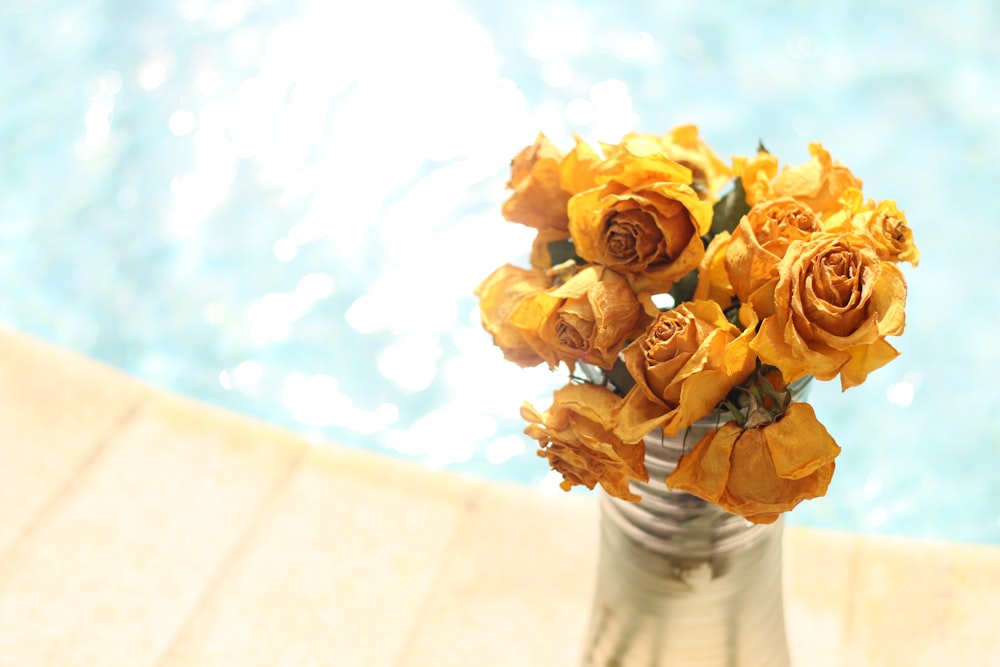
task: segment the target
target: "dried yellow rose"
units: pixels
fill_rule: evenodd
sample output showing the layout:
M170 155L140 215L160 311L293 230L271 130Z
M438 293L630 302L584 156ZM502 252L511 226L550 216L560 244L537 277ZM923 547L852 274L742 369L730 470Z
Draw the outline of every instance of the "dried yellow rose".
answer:
M578 271L563 284L528 297L510 314L509 323L520 330L523 337L552 368L562 361L572 369L577 361L611 369L624 342L637 333L645 319L642 307L624 278L608 268L590 265Z
M778 265L779 277L774 290L774 314L764 318L750 346L763 362L777 367L789 383L810 374L823 381L840 375L843 390L860 383L872 372L899 355L884 337L901 334L905 326L906 281L895 264L880 261L872 241L866 236L824 233L804 242L792 242Z
M835 212L841 207L840 198L847 189L854 188L861 189L862 184L849 169L833 160L828 152L817 142L809 143L810 160L804 164L784 168L774 179L771 185L773 195L791 197L807 205L815 212L822 217Z
M658 142L641 135L629 135L597 169L594 177L599 186L574 195L568 203L569 229L577 254L588 261L607 266L624 274L637 294L648 295L669 291L674 282L696 268L704 255L704 246L700 237L710 229L712 214L711 204L700 199L690 185L691 171L665 156Z
M740 178L746 194L746 201L751 206L763 201L783 197L790 197L806 205L823 220L843 208L840 199L848 189L860 189L863 185L848 168L833 160L828 152L817 142L809 143L810 160L800 165L788 166L778 171L778 158L763 151L750 158L739 156L733 158L734 172Z
M752 332L742 332L727 320L719 305L714 301L691 301L661 313L656 321L622 352L626 367L636 384L627 394L618 411L616 433L624 440L638 440L656 428L662 428L667 435L672 435L713 411L735 385L745 380L754 369L755 359L748 346Z
M640 441L631 443L623 441L614 435L612 414L621 399L608 389L597 385L580 384L566 386L554 392L552 406L542 414L527 402L521 407L521 415L529 423L524 432L539 443L538 455L548 459L552 468L561 473L564 479L560 486L568 492L573 485L582 485L591 490L599 483L609 495L636 502L641 498L632 493L628 484L630 478L645 482L649 479L644 463L644 444Z
M777 265L792 241L805 240L820 230L820 220L807 205L788 197L761 201L753 206L736 227L727 246L725 256L725 267L735 295L741 302L753 304L760 318L773 313L773 290L778 278Z
M845 233L853 232L870 236L874 243L880 259L893 262L908 262L914 267L919 263L920 253L914 242L912 229L908 226L905 213L898 208L894 200L884 200L877 203L871 200L862 204L862 196L860 190L847 191L842 199L845 209L842 213L829 219L825 225L826 230Z
M729 183L733 176L733 172L705 142L700 139L697 125L681 125L661 136L639 133L629 133L618 145L604 144L603 149L606 157L612 159L616 157L624 150L634 152L656 152L686 168L690 175L680 181L691 185L703 198L716 199L719 192Z
M812 407L807 403L792 403L781 418L769 424L745 429L733 420L706 434L678 464L665 482L670 489L688 492L756 523L773 523L782 512L790 510L803 500L821 496L826 493L840 448L818 420Z
M525 269L507 263L493 272L476 287L475 294L479 298L482 326L492 336L494 344L501 349L505 358L524 368L540 364L543 360L519 328L511 322L512 315L525 300L548 289L551 283L549 275L542 269Z
M596 153L579 139L571 152L567 154L555 146L545 135L540 133L533 144L522 150L513 160L511 166L511 178L506 186L514 192L501 208L503 218L542 230L553 230L562 233L562 238L568 237L566 204L573 193L595 186L592 171L599 159Z

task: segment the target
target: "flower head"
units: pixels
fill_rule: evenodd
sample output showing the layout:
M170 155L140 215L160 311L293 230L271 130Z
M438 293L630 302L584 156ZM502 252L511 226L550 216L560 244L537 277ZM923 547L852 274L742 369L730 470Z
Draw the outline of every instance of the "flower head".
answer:
M708 231L711 224L711 208L690 185L691 171L667 157L657 147L659 143L640 136L629 136L595 172L597 186L576 195L568 201L569 231L579 256L588 261L610 267L626 276L635 292L648 295L668 291L674 282L698 266L704 254L704 246L700 237Z
M506 186L514 192L503 205L502 212L505 219L539 229L560 232L566 237L568 220L566 205L570 197L577 192L593 186L592 168L598 160L596 153L580 140L569 154L558 149L544 134L539 134L534 144L523 149L511 162L511 178Z
M906 281L896 265L879 260L876 248L869 237L852 234L820 234L808 241L792 242L778 266L778 277L773 294L772 315L764 317L750 346L763 362L777 367L789 382L810 374L824 381L840 375L843 389L860 384L870 372L891 361L899 353L885 340L885 336L902 334L905 324Z
M668 488L687 492L714 503L732 513L741 515L756 523L772 523L783 512L790 510L803 500L825 495L834 470L834 460L841 450L817 418L809 403L792 403L778 421L745 429L733 420L706 434L678 464L666 481Z
M878 256L881 260L895 262L908 262L915 267L919 263L920 253L914 242L912 229L908 225L904 212L898 208L895 201L885 200L877 203L870 200L862 205L862 194L858 190L848 191L844 198L847 206L843 212L827 221L825 227L828 231L845 233L852 232L870 237L875 245Z
M669 436L712 412L734 387L748 377L754 368L754 358L749 349L749 337L728 321L718 304L713 301L696 301L682 304L665 312L638 338L623 351L622 356L635 385L626 396L617 414L616 434L631 441L639 438L656 428L662 428Z
M547 290L552 282L543 269L525 269L508 264L495 270L477 286L475 293L480 302L481 321L484 329L492 335L494 344L501 349L505 358L523 367L536 366L544 361L521 328L512 322L512 316L526 300Z
M608 369L612 367L624 342L639 331L646 320L641 305L623 277L608 268L596 266L586 266L567 279L565 283L527 297L508 315L508 323L519 330L524 340L552 367L563 361L572 370L578 361Z
M521 409L522 417L529 423L524 432L539 442L539 455L548 459L551 466L563 475L562 488L567 491L574 485L582 485L592 490L598 482L610 495L627 500L638 501L639 497L630 491L628 484L630 478L648 482L648 476L644 464L644 446L642 442L628 443L616 437L613 431L613 411L621 399L608 389L590 384L572 384L555 391L552 407L542 413L526 402Z

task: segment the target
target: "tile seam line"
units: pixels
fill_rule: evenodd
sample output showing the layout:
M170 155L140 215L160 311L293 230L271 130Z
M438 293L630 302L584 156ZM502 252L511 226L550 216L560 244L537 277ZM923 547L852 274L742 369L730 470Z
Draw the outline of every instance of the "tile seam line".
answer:
M427 590L414 616L414 621L407 630L405 639L402 643L398 654L389 664L393 667L405 667L407 657L413 644L416 640L417 634L431 604L439 581L447 575L447 558L442 558L437 569L431 578ZM479 509L490 488L490 482L483 480L476 482L464 501L466 506L461 518L457 521L454 532L442 547L442 554L452 553L453 547L461 541L466 528L478 515Z
M303 467L309 445L303 445L269 486L254 509L251 517L221 559L217 567L210 573L187 614L181 618L175 631L159 653L149 664L160 667L170 664L172 656L195 626L195 620L220 589L232 567L248 549L254 536L259 532L262 523L271 509L287 488L296 472Z
M157 396L156 392L146 391L101 435L97 437L92 451L78 467L74 475L63 483L42 505L30 518L0 554L0 573L4 568L4 564L17 549L18 545L28 539L48 517L60 507L87 474L107 452L110 448L110 444Z

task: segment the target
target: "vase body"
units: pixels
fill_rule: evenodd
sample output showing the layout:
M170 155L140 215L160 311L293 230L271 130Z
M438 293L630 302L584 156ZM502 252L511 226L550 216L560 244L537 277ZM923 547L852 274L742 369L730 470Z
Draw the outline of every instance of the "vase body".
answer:
M636 504L600 493L601 538L597 582L583 662L588 667L788 667L789 658L783 611L781 519L770 525L755 525L691 494L667 490L664 480L673 470L678 459L719 421L708 417L672 438L655 431L645 439L646 463L650 478L648 485L632 481L632 491L643 498Z

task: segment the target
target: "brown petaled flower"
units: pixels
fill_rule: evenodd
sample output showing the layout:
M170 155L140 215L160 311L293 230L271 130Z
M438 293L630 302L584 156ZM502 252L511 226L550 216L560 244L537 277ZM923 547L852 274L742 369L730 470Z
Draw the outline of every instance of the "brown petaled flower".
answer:
M655 428L662 428L667 435L674 435L681 429L712 412L733 388L748 377L755 367L755 358L748 347L752 331L742 332L728 321L716 301L694 301L684 303L668 311L662 312L654 323L622 352L627 369L636 383L626 396L617 413L616 435L627 441L639 440Z
M862 184L848 168L834 161L819 142L809 143L810 160L804 164L785 168L775 177L771 184L773 195L792 197L807 205L818 215L825 217L841 208L840 197L850 188L861 189Z
M512 315L525 300L550 288L551 279L543 269L524 269L508 263L494 271L475 288L475 294L479 298L482 324L485 330L491 334L495 345L501 349L505 358L523 367L539 365L543 360L519 327L512 323Z
M840 199L851 188L861 189L862 184L849 169L834 161L819 142L809 143L810 160L801 165L787 166L779 172L777 158L763 151L750 158L739 156L733 158L734 171L741 181L745 191L747 203L752 206L765 200L783 197L790 197L806 205L818 216L823 219L839 211L842 205Z
M845 211L829 219L825 226L826 230L846 233L852 231L856 233L869 235L874 242L879 258L885 261L898 262L906 261L915 266L919 263L920 253L914 242L912 229L908 226L904 212L898 209L895 201L887 200L876 203L870 199L867 203L862 203L862 193L856 189L846 193L842 200L845 204Z
M612 367L624 342L635 334L645 320L642 307L624 278L610 269L591 265L580 270L563 284L525 299L510 315L510 324L520 330L524 338L552 368L562 361L573 369L576 362L581 361L608 369Z
M812 407L807 403L792 403L781 418L771 423L746 429L732 421L706 434L678 464L666 481L668 488L688 492L756 523L773 523L782 512L790 510L803 500L821 496L826 493L840 448L818 420Z
M704 198L715 200L719 192L729 183L733 175L732 171L705 142L700 139L697 125L681 125L661 136L639 133L630 133L617 145L603 145L604 153L608 159L615 159L623 153L647 154L656 152L689 170L690 175L680 181L690 185Z
M577 192L594 186L592 171L599 159L595 152L579 139L573 150L568 154L557 148L545 135L540 133L533 144L522 150L511 162L511 178L506 186L514 192L503 205L501 212L505 219L527 225L543 231L548 230L561 233L562 238L568 237L566 204L571 196Z
M867 231L875 241L879 257L885 260L896 262L907 261L913 266L918 266L920 254L913 240L912 229L908 226L904 212L898 209L895 201L885 200L878 203L874 210L864 212L855 217L852 223L856 229Z
M569 202L569 229L577 254L588 261L610 267L626 275L636 293L647 295L668 291L675 281L697 267L704 254L704 246L700 238L711 227L712 205L701 200L689 184L691 171L666 157L657 147L658 143L634 137L623 142L599 168L595 176L598 186L575 195Z
M524 432L539 443L538 455L548 459L551 466L563 475L564 479L560 486L568 492L573 485L582 485L592 490L598 482L609 495L636 502L641 498L630 491L628 483L630 478L645 482L649 479L644 464L644 445L641 441L633 443L624 442L614 435L612 412L621 399L608 389L595 384L568 385L555 391L552 406L542 414L526 402L521 409L521 416L529 422Z
M777 367L789 383L808 374L824 381L840 375L843 389L860 384L869 373L896 357L899 353L885 340L885 336L902 334L905 324L906 282L896 265L880 260L869 237L849 234L818 234L807 242L792 242L778 266L779 277L774 292L774 314L764 318L751 346L763 362Z
M735 294L740 301L752 303L760 318L773 313L773 289L778 277L777 265L792 241L805 240L821 229L819 219L808 206L794 199L785 197L776 199L765 200L753 206L734 231L725 252L725 266Z

